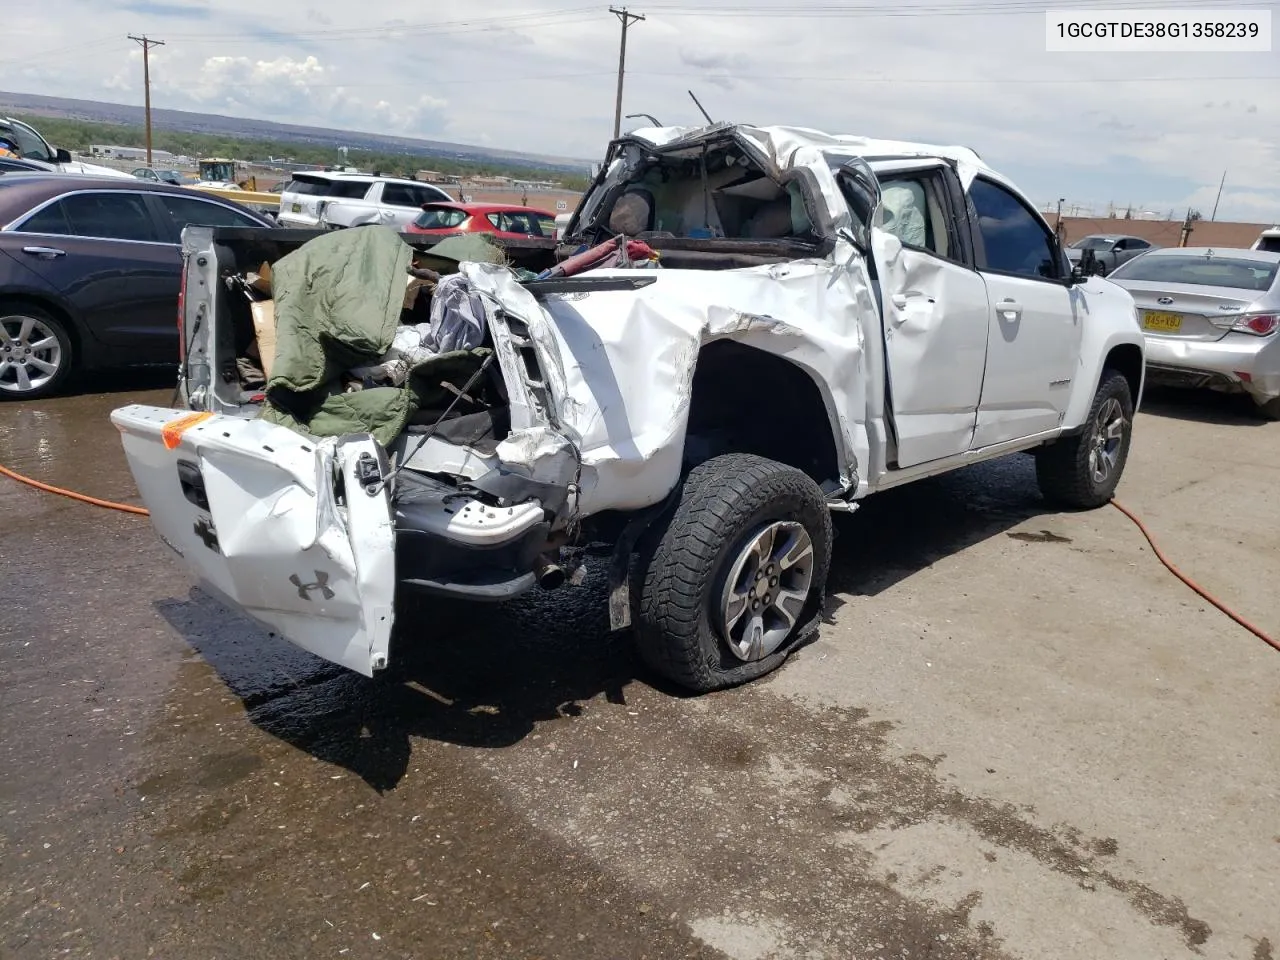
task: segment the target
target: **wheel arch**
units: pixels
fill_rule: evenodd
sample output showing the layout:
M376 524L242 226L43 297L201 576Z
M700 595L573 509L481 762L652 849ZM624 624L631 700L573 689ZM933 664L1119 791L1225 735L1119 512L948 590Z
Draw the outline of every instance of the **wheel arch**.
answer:
M1144 384L1145 362L1142 348L1133 343L1120 343L1111 348L1104 359L1099 374L1099 383L1105 370L1115 370L1123 374L1128 382L1135 412L1138 408ZM1097 383L1094 388L1096 392Z
M699 351L692 380L684 452L686 466L728 453L754 454L800 469L827 491L850 485L851 457L846 454L833 399L812 372L793 360L731 338L718 338L705 342Z
M18 292L0 292L0 309L12 304L31 306L44 311L63 324L72 347L72 369L83 368L86 354L84 347L86 334L81 325L72 312L54 298L24 291Z
M1082 376L1078 380L1066 410L1062 425L1065 432L1077 430L1084 425L1096 393L1107 370L1116 370L1124 375L1129 385L1135 409L1138 405L1145 380L1145 362L1144 343L1141 333L1136 331L1131 335L1127 333L1117 333L1091 347L1087 337L1081 355ZM1085 365L1085 359L1092 357L1096 358L1092 365Z

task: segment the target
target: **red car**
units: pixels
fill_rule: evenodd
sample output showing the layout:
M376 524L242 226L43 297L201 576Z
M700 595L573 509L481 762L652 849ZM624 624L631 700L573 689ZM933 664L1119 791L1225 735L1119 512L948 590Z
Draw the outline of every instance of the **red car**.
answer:
M527 207L498 204L434 202L423 205L423 212L405 229L406 233L436 235L463 233L491 233L501 237L542 237L553 238L555 234L555 214Z

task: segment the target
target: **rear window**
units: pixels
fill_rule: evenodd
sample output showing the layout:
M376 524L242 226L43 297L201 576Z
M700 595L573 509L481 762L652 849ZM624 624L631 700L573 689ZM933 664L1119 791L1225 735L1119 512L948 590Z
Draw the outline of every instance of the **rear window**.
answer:
M428 203L438 201L442 198L438 190L430 187L413 184L386 182L383 188L382 201L385 205L407 207L420 207Z
M328 182L319 182L308 180L291 180L285 188L284 192L296 195L308 196L313 195L323 195L327 192Z
M364 199L371 185L369 182L341 180L335 180L329 184L323 195L331 198L346 199Z
M1280 235L1273 237L1264 237L1260 239L1257 248L1258 250L1268 252L1280 252Z
M446 229L461 226L468 218L468 214L461 210L441 207L425 210L415 221L416 226L426 229Z
M1172 283L1236 288L1260 291L1268 290L1275 280L1280 263L1246 259L1185 255L1157 255L1149 254L1129 262L1111 273L1109 279Z
M497 213L490 214L486 217L492 225L501 232L515 233L533 236L538 236L537 218L525 212L517 211L504 211Z

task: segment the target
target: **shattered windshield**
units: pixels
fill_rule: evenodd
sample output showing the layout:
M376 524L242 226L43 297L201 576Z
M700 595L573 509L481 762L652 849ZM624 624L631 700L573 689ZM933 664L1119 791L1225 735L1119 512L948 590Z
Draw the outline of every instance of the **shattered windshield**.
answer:
M697 144L662 153L649 154L636 144L628 144L584 203L576 228L645 238L730 239L793 239L807 241L818 239L798 179L781 182L768 174L733 140L710 144Z

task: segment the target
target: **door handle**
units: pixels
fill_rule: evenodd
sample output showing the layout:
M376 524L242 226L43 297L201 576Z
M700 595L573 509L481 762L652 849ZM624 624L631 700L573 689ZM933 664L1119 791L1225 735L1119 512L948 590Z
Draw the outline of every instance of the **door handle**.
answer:
M908 291L904 293L896 293L891 295L890 299L892 304L899 309L905 308L911 299L920 299L925 298L931 303L933 302L932 298L927 298L924 293L917 291Z
M64 250L56 248L40 246L26 246L21 249L26 254L39 257L43 259L53 259L66 255Z
M997 310L1001 313L1011 313L1016 315L1020 315L1023 309L1020 303L1012 299L1007 298L1001 300L996 304Z

